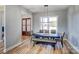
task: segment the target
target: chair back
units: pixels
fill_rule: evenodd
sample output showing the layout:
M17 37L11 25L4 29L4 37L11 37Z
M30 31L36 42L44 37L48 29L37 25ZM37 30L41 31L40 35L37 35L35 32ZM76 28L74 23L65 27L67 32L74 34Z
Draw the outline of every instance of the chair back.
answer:
M40 30L39 33L43 33L43 30Z
M49 33L49 31L47 30L45 30L45 33Z
M65 33L66 32L62 32L62 36L64 37Z
M51 33L54 34L56 33L56 30L51 30Z
M61 34L62 36L62 40L63 40L65 33L66 32L62 32Z

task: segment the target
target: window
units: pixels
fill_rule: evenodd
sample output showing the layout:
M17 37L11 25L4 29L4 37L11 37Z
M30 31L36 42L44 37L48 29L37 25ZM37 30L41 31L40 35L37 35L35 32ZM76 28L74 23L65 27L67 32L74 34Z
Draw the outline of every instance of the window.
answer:
M43 30L43 32L48 31L48 33L56 33L57 31L57 17L41 17L40 20L40 30Z

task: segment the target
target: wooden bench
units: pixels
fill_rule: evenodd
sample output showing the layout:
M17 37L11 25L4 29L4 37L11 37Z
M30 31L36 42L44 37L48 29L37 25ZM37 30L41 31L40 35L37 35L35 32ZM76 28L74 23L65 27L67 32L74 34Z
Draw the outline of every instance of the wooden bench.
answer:
M36 44L40 44L38 43L43 44L50 44L54 47L54 51L55 49L56 41L52 39L42 39L32 38L33 43L34 41L33 46Z

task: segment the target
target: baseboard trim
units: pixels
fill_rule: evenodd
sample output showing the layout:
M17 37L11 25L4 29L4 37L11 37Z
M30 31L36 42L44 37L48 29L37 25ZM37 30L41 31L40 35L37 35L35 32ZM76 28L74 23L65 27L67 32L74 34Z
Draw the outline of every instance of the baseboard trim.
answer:
M7 52L5 48L3 51L3 53L6 53Z
M14 48L22 44L24 42L20 42L16 44L11 47L8 48L4 51L6 52L13 49Z
M77 54L79 54L79 50L70 42L67 40L66 40L69 44L74 50Z

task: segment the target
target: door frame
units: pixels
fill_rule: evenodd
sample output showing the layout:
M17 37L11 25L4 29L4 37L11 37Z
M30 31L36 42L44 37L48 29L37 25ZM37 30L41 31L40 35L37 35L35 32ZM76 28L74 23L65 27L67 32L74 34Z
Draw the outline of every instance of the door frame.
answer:
M27 19L29 19L30 21L30 30L31 32L31 18L30 17L26 18L28 17L24 18L22 18L22 19L21 23L22 21L21 28L21 34L23 37L23 19L26 19L26 24L27 24ZM26 26L26 32L27 30L27 25L24 25ZM27 36L27 35L28 34L24 35Z

